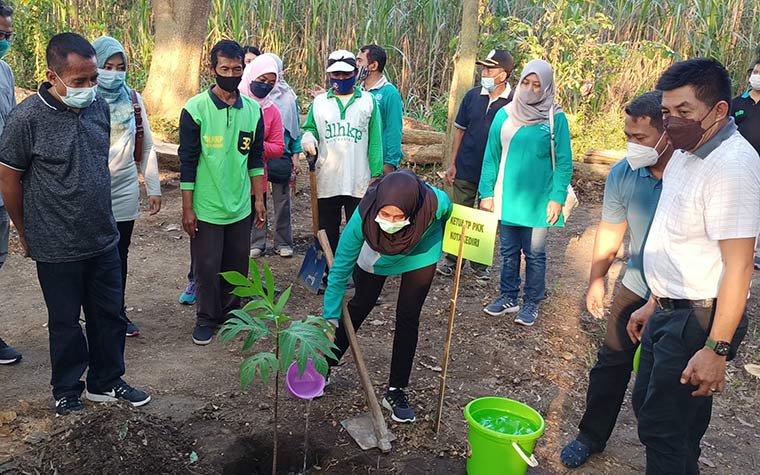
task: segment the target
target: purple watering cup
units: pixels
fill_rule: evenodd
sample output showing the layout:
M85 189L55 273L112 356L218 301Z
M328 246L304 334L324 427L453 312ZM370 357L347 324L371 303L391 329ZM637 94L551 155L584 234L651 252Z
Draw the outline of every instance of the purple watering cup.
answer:
M320 395L323 391L326 383L325 379L315 368L311 359L308 359L303 375L299 376L297 362L293 362L288 369L286 375L286 385L289 392L297 398L305 400L311 400Z

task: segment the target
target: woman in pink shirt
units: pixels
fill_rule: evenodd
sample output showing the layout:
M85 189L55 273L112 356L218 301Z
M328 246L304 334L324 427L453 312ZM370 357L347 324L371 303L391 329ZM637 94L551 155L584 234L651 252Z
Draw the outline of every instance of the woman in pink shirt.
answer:
M257 101L262 109L265 133L264 140L264 152L263 156L265 164L264 182L267 183L267 161L281 158L285 150L283 126L280 112L268 96L278 79L278 64L269 56L258 56L246 66L239 87L241 93ZM250 257L258 257L264 254L266 248L267 226L260 228L252 227L250 243ZM252 194L252 210L256 199ZM267 193L264 193L265 206Z

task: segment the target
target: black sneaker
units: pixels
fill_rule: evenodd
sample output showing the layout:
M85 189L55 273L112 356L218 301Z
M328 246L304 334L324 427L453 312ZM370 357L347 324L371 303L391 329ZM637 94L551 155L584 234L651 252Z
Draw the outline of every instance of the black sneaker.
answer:
M132 406L137 407L147 404L152 398L146 393L132 387L122 380L115 386L111 390L99 393L94 393L87 390L86 393L86 398L91 401L96 402L115 402L121 399L129 402Z
M383 407L391 411L391 416L393 420L397 422L408 423L415 422L416 418L413 410L410 406L407 396L403 389L394 389L392 390L388 390L382 402Z
M56 417L60 416L64 416L72 412L77 412L83 410L84 406L82 401L79 396L75 395L67 395L69 396L64 396L57 400L55 404L56 406Z
M192 336L193 342L198 345L207 345L212 342L214 332L214 328L209 326L202 326L196 324Z
M0 340L0 364L12 364L21 361L22 357L21 353L16 350L12 347L7 345L1 338Z

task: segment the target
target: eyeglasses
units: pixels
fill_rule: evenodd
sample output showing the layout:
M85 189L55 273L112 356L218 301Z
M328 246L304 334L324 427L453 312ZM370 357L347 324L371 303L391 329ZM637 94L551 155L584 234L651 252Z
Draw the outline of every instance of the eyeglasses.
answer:
M6 40L11 41L15 38L16 34L13 32L8 32L0 30L0 40Z

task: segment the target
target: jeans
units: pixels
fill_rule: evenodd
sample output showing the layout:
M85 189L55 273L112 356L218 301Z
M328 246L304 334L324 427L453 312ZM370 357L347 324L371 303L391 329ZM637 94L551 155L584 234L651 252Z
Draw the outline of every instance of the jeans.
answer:
M513 299L517 299L521 281L520 277L521 251L526 261L525 283L523 291L523 302L539 304L545 297L546 279L546 255L545 251L548 228L532 228L499 224L500 252L502 263L500 286L500 292Z
M690 394L697 388L689 384L680 384L681 374L694 354L703 348L711 328L714 308L659 310L649 319L642 336L640 362L633 393L633 408L638 420L639 439L646 446L646 475L695 475L699 473L698 460L701 452L700 442L709 425L712 405L712 397L695 397ZM732 341L728 359L732 359L747 330L747 318L745 313Z
M268 217L263 227L259 228L251 225L250 240L250 249L258 249L265 251L266 247L267 231ZM251 222L253 223L255 219L256 213L255 207L256 199L255 195L251 195ZM265 209L267 208L267 193L264 193L263 198Z
M586 401L586 409L580 422L578 439L594 452L603 451L615 425L625 395L632 370L634 355L638 345L632 342L627 334L626 327L633 312L645 304L647 301L622 285L613 300L606 326L606 334L603 344L598 353L597 361L590 373Z
M419 319L421 310L430 288L435 273L436 265L434 264L402 274L396 310L396 320L390 370L389 387L404 388L408 386L418 339ZM354 270L355 293L347 305L355 331L359 328L374 307L381 292L387 277L369 273L356 266ZM328 359L328 365L336 366L350 345L342 324L337 328L335 342L338 348L335 352L338 360Z
M123 303L121 313L122 317L127 318L126 315L125 294L128 266L128 258L129 248L134 227L135 221L131 221L117 222L117 228L119 232L118 253L119 251L121 269L122 285L122 299Z
M104 254L81 261L58 263L37 262L37 273L47 308L53 393L55 399L70 395L80 395L85 386L80 380L89 365L86 379L88 391L101 392L109 390L118 383L125 370L123 357L127 322L120 315L122 304L121 266L118 250L114 248ZM83 310L86 323L86 340L79 322L80 310Z
M224 322L230 311L239 308L240 299L231 293L235 286L227 282L219 275L223 271L237 271L243 275L248 275L249 237L251 233L251 216L237 222L225 225L219 225L198 221L196 235L191 241L191 250L196 289L196 324L200 326L215 326Z
M474 208L477 208L478 184L459 179L455 179L453 185L452 203L458 204ZM449 265L455 265L457 259L457 255L445 254L445 259ZM485 265L473 262L470 262L470 267L475 271L487 269Z

